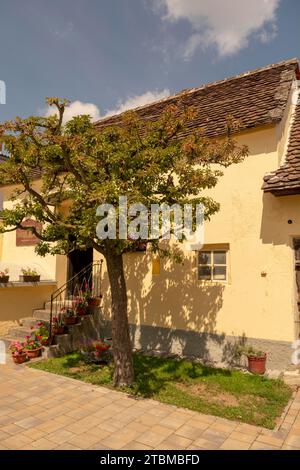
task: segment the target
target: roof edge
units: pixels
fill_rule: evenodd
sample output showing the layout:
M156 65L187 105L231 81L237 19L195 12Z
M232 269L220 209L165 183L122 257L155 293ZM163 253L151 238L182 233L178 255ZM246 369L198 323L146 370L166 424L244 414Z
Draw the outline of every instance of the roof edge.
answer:
M138 111L149 107L155 104L160 103L164 103L176 98L209 88L216 86L246 77L275 68L279 67L291 65L295 65L295 73L298 80L300 80L300 69L299 62L298 58L294 57L294 58L276 63L267 65L256 69L244 72L240 74L216 81L201 85L201 86L192 88L184 89L174 94L169 96L149 103L138 107L132 108L117 114L113 114L102 118L95 122L94 125L97 126L97 124L102 124L111 119L115 117L124 115L128 111Z

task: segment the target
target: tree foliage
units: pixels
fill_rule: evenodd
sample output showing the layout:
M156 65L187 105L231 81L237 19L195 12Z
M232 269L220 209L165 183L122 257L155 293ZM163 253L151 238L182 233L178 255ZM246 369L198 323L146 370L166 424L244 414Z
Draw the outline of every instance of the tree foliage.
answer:
M0 165L0 185L12 185L12 206L2 211L1 232L19 229L30 230L41 240L35 249L39 255L54 254L67 254L75 249L93 248L105 256L111 288L113 352L115 365L114 376L114 385L130 385L134 379L132 356L127 313L127 296L122 254L137 248L137 240L130 239L97 239L96 230L99 219L96 214L97 207L104 203L113 205L118 213L119 196L127 196L128 204L141 203L150 211L151 204L169 204L202 203L205 208L205 217L209 219L219 208L219 204L205 194L205 190L213 188L222 174L222 168L241 161L247 153L247 148L238 146L232 135L234 122L228 117L228 135L221 139L207 139L201 129L196 130L188 126L195 117L193 110L169 105L156 121L142 120L133 112L124 113L121 126L96 128L88 116L76 116L64 125L64 111L69 102L58 98L51 98L46 101L57 109L57 115L48 118L35 116L24 119L17 118L0 126L0 142L4 143L10 157ZM42 231L22 225L28 217L42 223ZM149 240L154 250L160 250L165 254L170 254L170 250L162 247L158 240Z
M45 118L41 117L18 118L0 125L1 138L11 158L0 166L0 184L17 185L11 197L15 202L13 208L2 211L2 232L22 228L22 222L27 218L34 218L44 224L41 233L30 227L24 229L33 231L40 241L36 249L39 255L67 253L76 248L92 247L105 255L108 243L121 254L136 247L135 240L98 240L95 231L97 223L96 209L99 204L108 203L118 207L119 196L127 196L129 203L143 203L148 209L153 203L183 204L191 201L203 203L205 210L205 218L209 217L218 210L220 204L202 194L203 190L214 187L222 173L221 168L241 161L248 151L245 147L238 147L230 132L234 123L228 118L228 136L223 139L213 140L205 137L201 129L187 132L189 122L194 116L193 109L179 113L178 107L169 106L156 122L141 121L134 112L125 113L122 126L105 128L100 131L96 129L88 116L75 117L64 125L62 116L69 101L51 97L46 103L57 107L57 115ZM68 212L58 209L67 200L71 201ZM37 184L37 176L41 177L41 185Z

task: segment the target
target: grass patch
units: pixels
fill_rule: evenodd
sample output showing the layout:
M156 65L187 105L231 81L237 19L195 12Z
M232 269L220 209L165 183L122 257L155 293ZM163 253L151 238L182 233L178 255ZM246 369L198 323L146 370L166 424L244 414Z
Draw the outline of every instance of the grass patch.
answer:
M185 360L179 360L148 356L136 353L134 356L135 382L131 388L123 388L122 391L135 395L155 399L162 402L197 411L272 429L276 424L291 396L292 390L281 380L268 379L262 376L247 374L234 370L220 369ZM73 353L60 358L54 358L29 364L30 367L84 381L96 385L112 387L113 365L101 366L85 363L80 353Z

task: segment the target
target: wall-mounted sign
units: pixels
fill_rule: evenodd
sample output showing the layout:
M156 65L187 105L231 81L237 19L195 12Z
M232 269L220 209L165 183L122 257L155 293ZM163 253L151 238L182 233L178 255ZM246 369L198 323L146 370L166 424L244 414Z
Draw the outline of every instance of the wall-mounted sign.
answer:
M29 230L16 229L16 246L20 247L21 246L33 246L39 243L39 239ZM35 227L35 229L39 232L40 232L42 228L42 224L32 219L28 219L24 221L23 220L22 225L25 227Z

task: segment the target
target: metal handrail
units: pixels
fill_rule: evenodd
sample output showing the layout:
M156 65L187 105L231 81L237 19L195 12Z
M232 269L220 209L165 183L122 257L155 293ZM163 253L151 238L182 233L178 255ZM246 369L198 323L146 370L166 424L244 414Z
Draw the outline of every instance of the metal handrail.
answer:
M50 322L49 329L50 345L52 342L53 337L52 332L53 315L54 307L54 302L58 297L63 296L67 291L67 296L71 296L71 299L64 298L64 303L69 302L69 300L73 300L74 295L77 291L78 293L83 292L83 283L89 283L92 279L92 290L94 290L94 268L98 268L97 275L99 274L99 283L97 283L99 297L102 298L102 269L103 259L95 262L90 263L51 294L50 307ZM85 276L86 273L89 273L88 280Z

